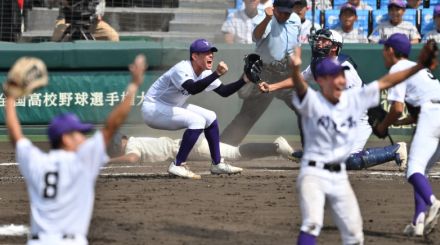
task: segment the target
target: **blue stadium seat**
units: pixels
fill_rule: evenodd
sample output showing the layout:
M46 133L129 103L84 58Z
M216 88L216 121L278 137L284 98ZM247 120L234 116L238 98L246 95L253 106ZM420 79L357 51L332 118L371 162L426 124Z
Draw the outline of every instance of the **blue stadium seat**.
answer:
M421 34L423 35L430 31L434 28L433 13L433 7L425 9L422 9L421 14Z
M227 8L226 19L230 19L229 18L232 14L238 10L240 9L234 8L229 8L228 10Z
M235 8L237 9L241 9L244 3L243 4L243 0L236 0L235 3Z
M358 20L354 25L354 28L359 29L361 29L363 34L367 35L368 33L368 29L369 11L367 10L357 10ZM323 25L327 28L333 29L339 26L339 14L340 10L328 10L326 11L325 12L325 25Z
M315 12L315 23L320 24L321 26L320 19L320 12L321 11L317 10ZM306 14L306 19L310 20L311 22L312 20L312 11L307 11Z
M386 9L379 9L373 11L372 16L373 30L376 28L377 24L388 19L388 10ZM416 20L417 22L416 14L418 10L414 9L407 9L404 14L403 19L405 21L411 22L415 27L416 25Z
M435 6L440 4L440 0L431 0L429 1L430 3L430 7L435 7Z

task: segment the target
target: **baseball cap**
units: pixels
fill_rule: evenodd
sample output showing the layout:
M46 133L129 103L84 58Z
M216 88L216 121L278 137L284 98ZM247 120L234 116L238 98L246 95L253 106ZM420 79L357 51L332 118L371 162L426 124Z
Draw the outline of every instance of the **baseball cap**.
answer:
M356 7L350 3L346 2L348 3L343 3L345 4L341 5L340 9L340 13L342 13L344 11L350 11L356 15L357 14Z
M408 56L411 50L411 44L409 38L404 34L400 33L397 33L393 34L386 40L378 42L380 43L393 48L396 51L403 54Z
M315 74L315 77L320 77L330 75L335 75L341 72L342 71L347 70L350 68L347 66L342 66L340 62L336 59L333 57L327 57L321 60L320 60L316 66Z
M293 7L295 3L298 0L276 0L273 2L273 6L277 8L278 11L288 13L292 13L293 11Z
M86 124L81 122L77 116L73 113L67 113L59 115L52 119L49 125L48 130L48 136L52 146L56 145L60 139L63 134L72 132L77 131L85 133L90 131L94 128L92 124Z
M438 6L435 6L434 11L434 16L440 16L440 5L436 5Z
M296 5L300 5L302 7L307 7L307 1L305 0L295 0L293 4L294 6Z
M390 0L388 4L388 8L394 5L395 6L402 8L406 8L406 3L402 0Z
M215 52L216 52L219 50L215 47L205 39L198 39L194 41L193 41L190 47L190 53L194 53L194 52L198 53L202 53L210 51Z

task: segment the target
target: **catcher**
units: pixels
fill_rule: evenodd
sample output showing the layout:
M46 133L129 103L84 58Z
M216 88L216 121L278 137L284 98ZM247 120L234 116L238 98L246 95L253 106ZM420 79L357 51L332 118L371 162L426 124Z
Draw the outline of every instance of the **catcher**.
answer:
M151 137L131 137L118 133L113 138L112 143L109 147L108 152L111 157L110 162L138 163L141 162L161 162L170 160L176 155L181 143L181 139L172 139L168 137L153 138ZM231 146L220 142L220 152L223 158L227 161L236 161L246 159L250 159L274 156L280 156L286 159L290 158L293 151L292 147L288 143L285 138L280 136L272 143L247 143L237 147ZM194 161L203 161L210 160L210 155L209 146L207 140L201 137L196 143L187 159Z
M31 225L28 245L50 244L69 244L84 245L88 244L87 237L88 229L92 215L95 183L101 167L109 160L105 149L114 134L127 116L131 108L131 102L144 79L144 72L146 68L145 56L139 55L130 67L132 79L126 90L126 98L110 114L102 130L98 130L87 140L85 133L92 131L93 127L91 124L82 123L74 113L69 113L56 116L49 124L48 133L51 149L48 153L42 151L32 144L30 140L24 137L15 107L15 101L17 97L27 95L37 88L47 84L47 71L43 62L34 58L22 58L13 66L4 85L4 92L7 96L5 110L6 124L12 145L16 148L16 156L20 171L24 177L29 194L31 215Z

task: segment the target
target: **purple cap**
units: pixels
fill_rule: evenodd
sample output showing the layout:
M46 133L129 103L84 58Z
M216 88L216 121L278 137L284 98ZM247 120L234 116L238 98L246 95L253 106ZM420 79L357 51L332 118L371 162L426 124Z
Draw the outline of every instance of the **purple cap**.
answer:
M409 54L411 50L411 44L409 39L405 34L399 33L394 33L396 34L392 34L388 39L384 41L380 41L380 43L393 48L396 51L405 55L409 56Z
M190 49L190 53L202 53L210 51L213 52L217 52L218 50L217 48L213 46L205 39L197 39L191 44Z
M440 5L436 5L438 6L435 6L434 11L434 16L440 16Z
M85 133L90 131L94 128L92 124L83 124L75 114L71 113L67 113L57 116L52 119L50 124L48 128L48 136L52 146L59 141L63 134L72 132L77 131Z
M274 0L273 5L273 6L277 8L278 11L288 13L292 13L293 11L293 7L296 1L297 0Z
M319 62L316 66L315 73L315 77L321 77L329 75L336 75L345 70L347 70L350 68L347 66L342 66L340 62L336 59L333 57L327 57L319 61Z
M406 3L402 0L390 0L388 4L388 8L394 5L395 6L402 8L406 8Z
M355 14L357 14L356 8L353 4L346 2L348 3L343 3L345 4L341 5L340 9L340 13L344 12L342 11L350 10Z

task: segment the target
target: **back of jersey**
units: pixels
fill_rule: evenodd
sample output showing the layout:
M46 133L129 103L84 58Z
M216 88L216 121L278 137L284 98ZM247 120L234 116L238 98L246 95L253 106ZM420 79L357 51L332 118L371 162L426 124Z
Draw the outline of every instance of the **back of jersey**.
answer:
M86 236L90 222L93 208L94 198L94 189L96 180L100 167L106 163L108 159L102 134L98 131L95 135L83 143L76 152L70 152L62 150L52 150L48 153L43 152L36 147L27 139L22 139L17 142L17 159L20 170L26 181L27 187L29 194L31 209L31 234L35 235L40 233L81 235Z

